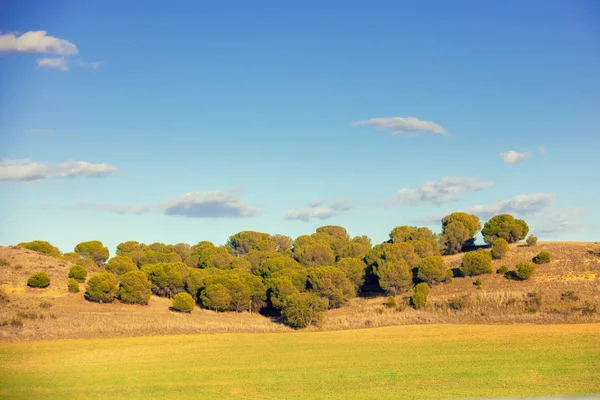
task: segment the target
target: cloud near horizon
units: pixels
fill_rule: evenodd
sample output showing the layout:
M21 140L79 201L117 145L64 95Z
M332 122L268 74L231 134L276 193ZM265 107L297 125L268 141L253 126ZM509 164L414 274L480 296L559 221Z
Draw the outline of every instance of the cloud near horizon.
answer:
M0 161L0 182L28 182L40 180L62 178L85 177L100 177L117 173L118 169L114 166L107 164L97 164L81 161L72 161L55 164L46 164L38 163L27 159L25 160L4 160Z
M15 33L0 34L0 51L11 52L40 53L71 55L75 55L79 52L76 45L66 40L47 35L47 31L30 31L24 33L19 36Z
M381 129L391 130L395 135L408 136L417 135L427 133L437 134L446 136L449 133L443 127L433 122L426 121L413 117L392 117L388 118L374 118L351 123L351 126L372 126Z
M471 208L470 212L478 215L483 218L488 218L494 215L505 213L521 215L529 215L538 213L551 205L557 197L557 195L552 193L539 193L535 194L522 194L506 200L500 200L487 205L478 205Z
M519 152L511 150L506 152L501 152L500 155L503 160L505 164L514 164L525 160L533 157L533 154L529 152Z
M111 203L89 203L83 202L72 205L41 204L35 208L50 209L77 210L95 210L123 214L141 215L151 213L161 213L167 216L182 216L190 218L244 218L258 215L259 211L257 207L245 204L239 195L233 192L217 191L199 192L187 193L174 199L170 199L155 205L134 205Z
M348 199L335 199L337 200L327 201L320 200L312 202L307 208L292 209L287 212L284 218L288 220L298 220L307 222L313 219L325 220L337 215L342 212L351 210L353 207L353 203Z
M59 58L42 58L37 60L37 68L55 69L66 72L69 71L69 67L68 62L63 56Z
M421 183L417 189L403 188L398 191L396 197L383 202L388 205L412 205L431 204L440 205L459 200L461 194L480 191L494 186L493 182L484 182L472 177L443 177L438 181L426 181Z

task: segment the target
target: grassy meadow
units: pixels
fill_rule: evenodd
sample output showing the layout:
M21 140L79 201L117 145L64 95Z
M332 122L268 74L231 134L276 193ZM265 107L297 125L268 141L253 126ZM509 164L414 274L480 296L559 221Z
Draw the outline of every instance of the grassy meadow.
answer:
M125 398L156 399L353 399L463 398L468 397L590 393L600 392L600 324L573 325L417 325L341 331L246 334L241 333L163 336L102 339L62 340L0 344L0 398L21 399L121 399Z

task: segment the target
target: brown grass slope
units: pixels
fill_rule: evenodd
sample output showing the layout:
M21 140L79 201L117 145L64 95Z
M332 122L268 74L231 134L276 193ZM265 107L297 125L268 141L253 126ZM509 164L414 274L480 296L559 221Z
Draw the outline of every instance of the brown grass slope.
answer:
M427 306L418 312L407 305L411 292L397 297L398 308L388 308L383 305L387 297L355 298L341 308L327 311L323 326L308 330L331 330L394 325L432 323L573 323L600 322L600 257L590 250L600 251L600 245L595 243L544 242L532 248L521 244L512 245L509 253L503 260L494 260L494 270L505 264L511 271L518 262L529 261L540 251L548 251L553 258L549 264L539 265L533 277L527 281L510 280L499 274L481 275L482 286L479 290L473 283L477 278L454 278L452 283L434 286L430 293ZM208 332L265 332L292 331L287 327L258 314L240 313L218 313L197 308L190 316L169 311L170 300L153 296L148 306L127 305L116 302L112 304L98 304L85 301L83 283L79 293L74 294L67 291L67 275L71 264L29 250L0 246L0 259L6 260L9 265L0 266L0 287L9 295L10 303L0 304L0 341L149 335ZM29 289L26 284L29 275L44 270L50 275L51 285L45 289ZM445 257L445 261L453 268L458 268L463 256L459 255ZM539 293L541 305L535 306L527 293ZM457 310L448 304L459 298L464 305L462 309ZM572 290L578 299L563 299L561 294Z

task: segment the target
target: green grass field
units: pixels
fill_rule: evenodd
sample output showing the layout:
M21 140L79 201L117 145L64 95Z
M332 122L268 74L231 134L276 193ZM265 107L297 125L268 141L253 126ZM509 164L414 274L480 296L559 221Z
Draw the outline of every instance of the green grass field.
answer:
M14 399L305 399L317 398L338 399L405 399L591 393L600 392L600 324L581 325L523 325L501 326L467 325L421 325L332 332L311 332L263 334L209 334L90 340L69 340L0 344L0 397Z

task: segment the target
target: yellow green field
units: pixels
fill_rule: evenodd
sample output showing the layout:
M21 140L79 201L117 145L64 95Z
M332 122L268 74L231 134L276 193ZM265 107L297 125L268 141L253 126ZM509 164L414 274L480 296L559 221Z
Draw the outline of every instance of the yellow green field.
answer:
M600 324L576 325L419 325L343 331L247 334L208 334L84 340L64 340L0 344L0 397L14 399L122 399L126 398L155 399L304 399L317 398L340 399L402 399L593 393L600 393Z

